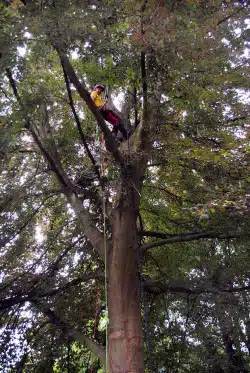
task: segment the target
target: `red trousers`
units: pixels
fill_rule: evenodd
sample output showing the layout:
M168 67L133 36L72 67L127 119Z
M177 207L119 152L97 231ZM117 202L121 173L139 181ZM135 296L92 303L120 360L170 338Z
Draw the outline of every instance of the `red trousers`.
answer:
M112 110L106 109L107 110L101 109L100 112L105 120L112 124L113 126L113 130L112 132L117 135L119 129L124 139L128 139L128 134L123 124L121 119L118 117L116 115Z
M114 126L118 127L119 125L119 121L113 111L108 109L105 110L101 109L100 112L105 120L106 120Z

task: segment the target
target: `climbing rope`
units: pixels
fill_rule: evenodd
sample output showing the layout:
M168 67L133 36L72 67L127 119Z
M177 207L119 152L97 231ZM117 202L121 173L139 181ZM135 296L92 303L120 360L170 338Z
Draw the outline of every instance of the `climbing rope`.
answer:
M104 251L105 259L104 257L105 271L105 310L106 326L105 324L106 334L106 357L105 361L106 365L106 373L108 373L108 297L107 278L107 254L106 235L106 219L105 214L106 216L106 209L105 207L106 203L105 196L104 194L103 201L103 205L104 223L103 222L104 230Z
M95 304L96 305L95 312L94 327L93 338L95 341L96 335L97 323L99 303L99 296L100 290L99 292L99 287L97 287L96 295L96 299ZM92 359L90 370L90 373L93 373L93 369L94 359Z
M106 357L105 361L106 365L105 368L106 373L108 373L108 298L107 277L107 242L106 221L106 204L105 185L103 188L103 229L104 251L104 256L105 278L105 320L106 322L105 326L106 338L105 336L106 344ZM102 149L102 159L101 166L102 176L106 176L107 164L107 163L104 156L105 146L105 142L104 135L103 132L101 137Z
M125 118L124 116L125 129L128 136L128 119L127 104L127 92L125 89L125 93L124 97L125 101L124 108ZM130 150L129 143L129 138L127 139L128 143L128 150Z
M102 185L103 191L103 234L104 250L104 254L105 288L105 335L106 345L105 368L105 372L108 373L108 298L107 275L107 245L106 212L106 199L105 184ZM106 160L104 156L105 148L105 142L104 135L105 134L101 133L101 173L102 177L105 177L107 172L107 164ZM99 288L97 288L96 299L96 309L95 314L94 329L93 338L95 339L97 325L98 309L99 297L100 293ZM95 136L96 138L96 142L100 142L100 134L96 126L96 132ZM90 371L90 373L93 373L93 359L92 361Z

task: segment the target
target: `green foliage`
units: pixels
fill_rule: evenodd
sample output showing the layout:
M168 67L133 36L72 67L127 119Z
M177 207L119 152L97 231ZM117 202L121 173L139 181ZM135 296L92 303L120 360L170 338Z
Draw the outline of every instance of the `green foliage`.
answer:
M148 97L155 103L149 107L153 115L150 131L152 146L148 151L149 161L141 193L140 213L144 230L164 233L170 238L192 232L212 231L225 236L235 233L239 238L223 240L214 237L191 241L181 240L146 251L143 261L143 279L166 284L163 291L159 284L155 291L144 286L154 371L219 373L246 371L250 337L247 333L249 302L248 284L249 243L245 237L249 227L249 196L246 192L249 181L249 138L245 135L249 122L249 62L245 54L249 49L248 14L243 2L229 1L149 1L143 14L140 9L144 3L132 0L123 2L114 0L99 2L58 0L54 8L51 1L34 1L26 7L19 2L1 2L0 7L1 38L0 116L9 126L0 128L0 244L0 294L1 340L0 356L3 372L14 372L23 363L22 372L88 373L92 362L94 372L103 373L99 359L93 357L85 347L70 339L58 327L49 324L46 316L35 307L43 300L66 324L92 338L94 329L96 308L96 288L100 288L99 309L105 304L103 278L81 280L81 276L103 271L103 266L69 204L59 188L55 177L24 125L27 117L39 135L45 148L52 152L56 149L63 168L74 186L82 176L85 181L83 188L102 197L102 184L97 180L86 181L86 174L93 175L91 162L82 143L70 108L61 65L52 41L63 43L78 76L90 89L97 81L112 86L113 94L126 90L131 97L136 87L137 107L132 107L129 119L142 110L142 88L140 72L140 51L146 52ZM73 87L71 87L75 108L81 120L81 127L94 157L100 166L100 141L95 138L96 124L92 115ZM115 196L120 187L120 172L108 155L110 203L115 203ZM99 201L85 196L81 201L93 215L96 227L102 231L103 219ZM105 347L104 321L109 322L101 309L97 322L96 340ZM6 67L13 72L24 109L17 102L6 78ZM151 237L141 237L142 246L157 240ZM228 350L233 339L234 360L230 360ZM145 345L146 372L149 372L149 354ZM113 238L110 223L107 236ZM243 38L237 36L237 28L241 30ZM229 292L233 287L244 290Z

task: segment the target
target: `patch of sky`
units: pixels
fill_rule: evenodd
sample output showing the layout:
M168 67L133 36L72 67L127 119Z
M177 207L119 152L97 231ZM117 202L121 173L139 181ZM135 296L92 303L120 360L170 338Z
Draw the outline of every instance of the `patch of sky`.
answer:
M241 37L242 29L238 27L239 28L235 28L234 31L235 35L239 37L240 35Z
M163 103L168 102L169 98L169 97L163 94L161 94L160 103Z
M192 269L189 273L188 277L190 280L193 279L198 278L198 279L202 277L205 277L205 275L203 271L201 270L196 269Z
M84 111L80 109L79 111L78 109L78 115L81 120L84 120L86 117L86 115Z
M78 59L80 56L78 52L79 51L75 49L75 50L70 52L71 58L74 60Z
M59 271L60 276L64 277L68 277L70 272L70 268L69 265L66 265L63 269Z
M249 89L247 92L245 89L237 89L235 90L241 103L248 104L250 104L250 93Z
M221 40L224 45L229 46L230 45L230 41L225 38L224 38Z
M28 179L30 175L30 172L29 171L25 172L20 178L19 181L19 185L21 186L25 184L25 183Z
M90 202L86 200L84 200L83 203L84 208L89 208L90 206Z
M73 259L73 265L76 266L80 260L81 258L81 254L77 253L75 253Z
M24 33L24 37L27 39L31 39L32 38L32 34L30 32L26 31Z
M35 271L35 274L39 274L44 273L44 267L41 265L37 265L39 266L36 266L34 273Z
M28 48L27 50L27 46L18 46L17 49L18 54L20 57L24 57L26 55Z
M44 234L42 232L42 227L40 225L36 225L35 230L35 239L37 243L37 244L41 244L44 240Z
M70 204L67 204L67 210L68 214L72 216L72 217L76 217L75 213Z
M112 99L114 104L118 109L118 110L122 110L122 106L124 101L125 96L124 92L119 92L119 93L114 96L115 95L112 95Z

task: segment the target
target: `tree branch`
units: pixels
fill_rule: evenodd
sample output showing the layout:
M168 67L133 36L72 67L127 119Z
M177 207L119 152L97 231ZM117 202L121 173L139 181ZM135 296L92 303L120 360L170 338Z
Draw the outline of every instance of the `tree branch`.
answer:
M59 266L59 264L63 259L69 252L71 250L75 247L75 245L79 243L81 240L85 238L85 244L86 242L86 237L84 236L80 236L79 238L70 245L65 248L59 255L56 259L56 260L51 263L48 268L48 269L44 271L46 272L51 276L58 270Z
M216 287L205 286L201 287L196 286L194 287L192 282L188 281L178 280L171 280L166 283L162 283L159 281L147 280L144 284L144 289L149 293L156 294L158 295L164 293L182 293L192 295L196 295L204 293L220 294L221 293L234 293L246 291L250 291L250 286L238 287L225 289Z
M27 227L30 222L36 215L39 211L40 209L44 207L46 201L52 197L54 197L50 195L46 197L41 203L32 213L20 228L13 234L8 239L2 240L0 242L1 248L2 248L8 243L15 238Z
M103 347L91 339L79 330L75 330L69 327L68 326L64 321L57 316L55 312L50 309L49 307L37 302L34 302L36 306L36 308L40 310L43 314L47 316L51 323L57 327L58 327L68 336L72 338L76 341L87 346L95 355L99 357L104 365L105 366L106 357L105 350Z
M189 232L177 234L173 234L160 232L152 231L142 231L142 230L138 232L139 237L140 236L153 237L165 239L173 238L178 237L182 237L186 238L190 236L191 237L195 237L198 235L202 235L207 236L204 238L209 238L208 235L221 234L218 232L209 231L197 232ZM199 237L202 238L204 237Z
M96 224L94 222L91 214L88 210L83 207L82 202L74 193L68 193L67 198L72 207L77 215L83 227L85 233L91 243L93 247L102 259L104 259L105 253L105 247L103 233L96 228ZM107 239L106 246L108 252L111 248L111 243Z
M54 45L54 46L58 53L62 64L63 65L68 77L75 87L81 98L84 100L88 107L95 117L100 128L104 134L105 141L107 150L112 154L117 163L121 163L121 156L118 150L118 147L110 131L105 123L104 119L98 110L96 106L90 97L89 93L84 86L79 80L66 54L61 51L59 47Z
M227 239L231 239L250 236L250 233L246 233L242 234L238 233L225 234L217 232L209 231L205 232L193 233L189 233L183 234L178 235L158 241L146 244L142 246L141 247L141 251L144 252L152 248L161 246L175 243L192 241L202 239L208 238Z
M9 81L15 97L16 97L16 98L18 102L21 107L22 109L23 107L23 106L19 95L17 89L15 81L13 77L10 69L8 68L7 67L6 72L7 76Z
M63 64L62 60L61 59L61 63L63 71L65 83L69 99L69 104L75 120L81 139L86 151L88 156L92 163L95 168L96 173L99 179L100 179L100 176L99 169L93 156L92 155L87 143L81 127L81 123L77 114L75 108L72 95L68 78L66 71Z
M21 100L17 90L16 84L14 80L10 70L8 70L7 75L14 94L21 107L26 122L26 126L30 131L35 142L41 151L41 152L56 176L64 194L74 210L80 220L84 230L84 232L90 241L92 245L101 257L104 258L104 248L103 233L99 231L93 221L91 213L83 207L81 199L77 195L77 190L73 185L68 178L61 165L59 159L54 159L48 151L46 150L35 131L31 128L31 124L26 114ZM107 249L110 250L110 243L107 243ZM91 99L89 99L93 105L94 105ZM74 73L75 75L73 68L71 67ZM56 152L56 149L53 150Z
M138 235L141 237L152 237L164 239L172 237L173 237L177 236L175 234L171 234L159 232L151 231L144 231L140 230L139 232L138 230Z
M241 120L246 119L250 116L248 115L242 115L242 116L231 118L233 119L229 119L228 118L227 123L231 122L235 122Z
M150 185L144 184L143 187L148 188L156 189L164 192L172 197L173 197L180 203L184 200L182 197L175 194L171 192L165 188L152 185ZM185 201L190 202L191 202L193 201L187 200L185 198ZM149 167L148 165L147 167Z
M217 25L218 26L223 23L225 22L239 13L247 7L249 6L249 0L245 6L239 8L239 9L225 17L218 22Z
M72 280L73 281L68 282L60 287L51 290L41 294L39 294L39 298L43 297L47 297L56 295L62 293L66 291L70 288L79 284L85 281L91 280L94 279L104 278L104 273L100 272L98 273L93 273L81 276L77 278Z
M34 287L37 282L37 277L33 283L33 286L30 286L30 291L25 290L21 293L15 295L11 297L3 299L0 299L0 310L10 309L12 307L16 305L22 305L26 302L34 302L39 299L54 296L65 291L74 286L78 285L79 283L93 279L98 279L104 277L104 273L100 272L95 273L85 274L64 284L60 287L46 291L42 291ZM23 293L26 291L26 294Z
M30 131L35 142L38 147L41 151L43 155L50 167L56 175L63 191L66 187L72 189L73 187L65 173L59 171L62 171L60 165L58 165L50 154L45 148L39 138L35 131L31 128L31 124L30 121L25 112L24 107L18 92L15 80L14 79L10 70L11 69L6 69L6 73L10 84L14 94L18 102L23 113L23 115L25 119L25 127Z
M31 128L30 122L28 122L28 128L31 133L33 138L35 142L39 148L45 159L49 165L51 169L56 175L60 185L63 191L65 191L65 189L70 189L74 190L74 188L72 184L67 177L64 172L60 172L61 168L45 148L39 138L35 131Z
M32 301L32 300L29 296L25 295L27 296L19 295L21 296L10 297L12 298L1 299L0 302L0 309L1 311L9 309L14 306L17 305L21 305L25 303L25 302Z

